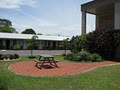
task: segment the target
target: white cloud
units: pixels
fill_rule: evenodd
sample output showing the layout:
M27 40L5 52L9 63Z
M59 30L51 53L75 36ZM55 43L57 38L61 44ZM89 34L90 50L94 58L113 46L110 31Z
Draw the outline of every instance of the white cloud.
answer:
M0 8L6 8L11 9L16 8L20 8L22 5L33 6L37 3L36 2L35 0L1 0L0 3Z

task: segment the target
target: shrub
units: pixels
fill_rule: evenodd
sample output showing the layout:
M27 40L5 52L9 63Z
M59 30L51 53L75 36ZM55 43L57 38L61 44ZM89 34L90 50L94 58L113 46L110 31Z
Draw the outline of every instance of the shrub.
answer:
M86 52L81 52L77 54L77 57L79 57L79 61L89 61L90 60L89 57L90 53Z
M73 60L75 56L75 54L71 53L70 53L66 55L64 59L71 60Z
M87 41L87 34L84 34L80 36L73 37L70 42L71 44L71 50L73 53L77 53L81 51L81 49L85 48L83 49L85 49L87 44L86 45Z
M84 53L83 51L81 52L76 54L72 53L67 54L65 58L65 59L73 61L88 61L95 62L99 62L103 61L102 57L100 55L96 54L97 53L92 54L86 51Z
M89 56L91 61L94 62L98 62L103 61L102 57L99 55L95 53L93 54L92 54Z
M20 45L15 45L13 48L13 50L20 50L21 49Z

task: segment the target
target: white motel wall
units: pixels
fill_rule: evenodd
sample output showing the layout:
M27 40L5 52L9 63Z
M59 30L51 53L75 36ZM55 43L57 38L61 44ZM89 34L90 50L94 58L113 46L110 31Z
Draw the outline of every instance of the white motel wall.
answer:
M35 35L27 34L22 34L8 33L0 33L0 47L1 51L3 49L9 50L12 50L15 45L18 45L22 48L20 49L27 50L28 48L28 44L27 46L26 40L30 39ZM36 50L40 49L45 50L56 50L61 49L60 46L61 42L65 39L69 38L71 37L67 37L55 36L49 36L41 35L37 35L38 37L38 39L37 39L39 43L38 47L35 47Z

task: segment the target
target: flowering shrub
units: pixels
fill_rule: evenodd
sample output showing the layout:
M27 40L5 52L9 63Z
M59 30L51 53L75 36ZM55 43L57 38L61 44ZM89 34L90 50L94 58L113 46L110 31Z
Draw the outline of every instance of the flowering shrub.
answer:
M117 33L113 33L115 32L105 29L99 29L95 30L95 31L88 34L87 39L87 50L92 53L97 53L103 57L104 59L108 60L112 60L114 57L115 51L119 44L120 44L120 39L119 41L120 37L120 32L119 34Z
M115 54L116 49L120 46L120 30L112 30L100 28L98 28L98 29L94 31L89 33L90 34L84 34L80 36L73 37L70 42L71 52L75 54L81 52L82 49L86 49L89 52L93 54L93 53L97 53L98 54L103 58L107 60L114 60L115 58L115 56L116 52ZM80 58L82 57L78 56L77 55L76 60L80 60ZM93 57L94 56L94 57L98 55L94 55L90 57Z

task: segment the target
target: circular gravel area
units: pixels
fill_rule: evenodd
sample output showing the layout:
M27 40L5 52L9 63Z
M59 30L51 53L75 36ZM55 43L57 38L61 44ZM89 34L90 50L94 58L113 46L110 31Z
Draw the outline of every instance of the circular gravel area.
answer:
M26 61L24 62L20 62L10 65L9 68L11 71L17 74L23 75L34 76L54 76L69 75L76 74L84 72L92 69L96 67L102 66L113 65L118 64L117 62L107 61L103 62L91 63L71 63L63 62L59 62L56 64L60 67L58 68L54 67L50 67L48 63L48 66L46 63L44 67L45 68L40 69L36 67L35 66L36 62L32 61Z

